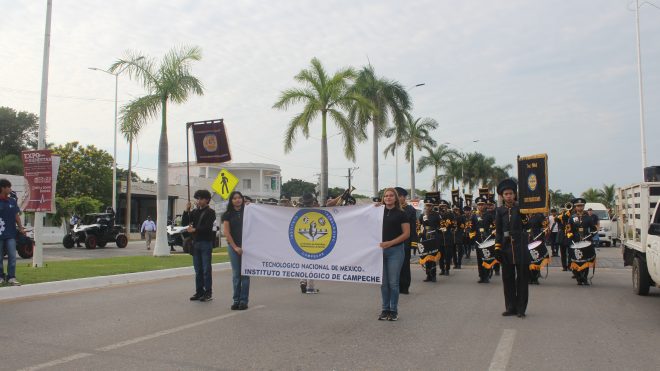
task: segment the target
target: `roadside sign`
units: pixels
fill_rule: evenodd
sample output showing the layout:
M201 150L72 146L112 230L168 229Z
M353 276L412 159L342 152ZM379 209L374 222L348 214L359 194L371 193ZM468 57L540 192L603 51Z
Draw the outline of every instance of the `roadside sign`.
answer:
M238 183L239 179L234 175L225 169L223 167L218 174L212 185L212 189L218 194L225 200L227 200L230 194L234 189Z

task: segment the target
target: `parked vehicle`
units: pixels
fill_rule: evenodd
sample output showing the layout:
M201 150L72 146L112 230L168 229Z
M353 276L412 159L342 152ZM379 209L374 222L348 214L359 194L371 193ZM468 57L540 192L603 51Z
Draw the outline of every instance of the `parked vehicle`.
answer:
M87 249L94 249L97 247L105 247L108 242L116 243L117 247L124 248L127 246L128 240L122 226L114 224L114 214L110 213L95 213L84 216L81 223L75 226L63 239L63 246L68 249L73 248L75 244L84 243Z
M625 266L632 266L633 289L639 295L647 295L651 286L660 287L660 182L644 182L623 187L617 190L618 221L617 226Z
M167 228L167 233L168 243L171 248L174 248L174 246L182 246L184 253L189 253L192 242L190 238L186 239L191 235L186 230L188 226L175 226L170 224Z
M16 240L16 249L18 256L24 259L28 259L33 257L34 247L33 230L26 230L26 234L17 233ZM4 251L5 258L7 255L6 251Z
M585 203L585 210L592 209L593 214L597 216L599 220L599 244L604 245L609 247L613 245L616 246L616 243L618 236L617 232L616 217L611 218L608 209L601 203Z

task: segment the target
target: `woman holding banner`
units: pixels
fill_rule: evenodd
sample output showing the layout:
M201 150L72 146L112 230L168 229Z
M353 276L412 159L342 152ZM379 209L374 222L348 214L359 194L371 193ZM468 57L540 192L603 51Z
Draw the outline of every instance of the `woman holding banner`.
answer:
M401 269L404 259L404 245L410 234L410 227L406 215L402 209L397 192L392 188L386 188L383 195L384 211L382 234L382 241L379 246L383 249L383 272L381 288L382 304L382 311L377 320L381 320L398 321L399 280Z
M245 205L243 195L237 191L233 191L229 196L230 203L222 217L224 234L226 238L228 246L228 252L230 259L232 270L233 296L233 303L230 310L244 310L248 308L248 301L250 280L250 276L241 275L242 237L243 221L243 217Z

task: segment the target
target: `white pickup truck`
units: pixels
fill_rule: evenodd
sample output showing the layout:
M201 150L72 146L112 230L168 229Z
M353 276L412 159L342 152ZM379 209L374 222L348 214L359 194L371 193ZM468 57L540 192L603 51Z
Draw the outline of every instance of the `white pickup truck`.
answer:
M639 295L647 295L651 286L660 287L660 182L642 182L617 189L617 226L623 254L624 265L632 267L633 289Z

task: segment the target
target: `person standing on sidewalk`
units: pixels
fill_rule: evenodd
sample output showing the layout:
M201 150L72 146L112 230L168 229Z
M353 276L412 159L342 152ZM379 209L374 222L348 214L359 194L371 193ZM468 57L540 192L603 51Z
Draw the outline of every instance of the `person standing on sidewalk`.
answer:
M188 224L187 232L191 233L193 237L193 264L195 272L196 293L190 299L192 302L198 300L203 302L212 301L212 262L211 264L213 244L215 237L213 230L213 224L216 219L215 211L208 206L212 196L208 190L197 190L194 195L198 207L189 213L184 215L182 223ZM185 217L188 214L189 218Z
M250 277L241 274L241 267L243 250L242 245L243 217L245 208L243 196L239 191L233 191L229 196L230 203L222 217L223 230L227 241L227 248L230 259L232 270L233 298L233 303L230 310L243 310L248 309L248 305Z
M18 232L25 233L20 218L20 210L15 199L9 197L11 190L11 182L4 178L0 180L0 269L1 267L0 276L1 282L14 286L20 285L15 276L16 264L16 236ZM7 276L4 272L4 257L5 251L8 255Z
M155 235L156 229L156 225L149 215L147 218L143 223L141 227L141 233L145 236L147 250L150 250L151 244L151 242Z

